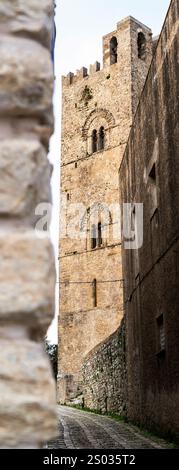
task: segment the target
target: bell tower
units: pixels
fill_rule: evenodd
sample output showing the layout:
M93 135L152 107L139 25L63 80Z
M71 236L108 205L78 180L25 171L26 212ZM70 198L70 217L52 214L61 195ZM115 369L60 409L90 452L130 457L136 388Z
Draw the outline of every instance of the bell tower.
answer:
M97 62L88 70L84 67L75 74L70 73L63 78L61 182L60 254L60 298L59 333L58 402L68 403L81 394L81 369L85 356L101 342L107 338L119 327L123 314L123 295L120 226L120 214L118 176L118 170L125 149L134 115L152 57L152 37L151 30L133 18L129 17L117 23L117 29L103 37L103 67Z

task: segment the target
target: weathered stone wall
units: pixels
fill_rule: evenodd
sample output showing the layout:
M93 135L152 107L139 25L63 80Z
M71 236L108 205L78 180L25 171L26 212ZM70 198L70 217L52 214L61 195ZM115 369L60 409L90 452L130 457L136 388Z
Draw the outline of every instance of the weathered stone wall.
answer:
M60 266L60 305L59 328L59 366L58 385L59 401L64 402L75 396L81 376L82 363L87 353L107 338L119 327L123 314L123 294L121 282L121 248L119 212L112 208L119 203L118 184L118 168L123 155L138 98L145 80L151 58L152 50L151 30L130 17L118 23L116 30L103 38L104 66L100 71L100 64L91 65L89 73L84 67L75 75L71 74L63 78L62 156L61 165L61 192L62 196L61 213ZM93 250L91 242L93 213L101 224L102 228L102 243ZM98 131L103 125L105 133L105 148L92 153L92 133L94 129ZM146 38L146 59L142 60L138 58L137 39L139 31L143 31ZM109 46L112 36L116 36L118 43L118 62L110 65L109 58ZM97 301L94 306L93 279L96 279ZM81 212L73 204L83 204ZM71 233L75 227L76 237Z
M178 101L179 90L178 71L179 14L179 0L172 0L159 40L156 51L139 104L123 161L120 170L121 197L123 202L139 202L144 204L144 237L143 246L138 250L123 250L123 274L125 285L125 300L127 317L128 381L128 415L130 419L148 428L179 437L179 318L178 314L179 296L179 220L177 215L179 211L179 124Z
M83 366L83 388L84 406L91 409L97 410L104 413L107 412L117 412L124 416L126 415L127 395L126 345L125 344L125 319L123 318L120 328L104 342L99 345L93 350L88 355L85 359Z
M49 179L51 171L47 158L49 138L53 130L52 96L53 90L53 68L51 62L50 49L53 20L53 0L44 0L40 2L36 0L3 0L0 4L0 177L0 335L1 358L0 367L0 448L36 448L56 434L55 387L48 359L44 351L43 339L54 313L54 289L55 279L53 251L48 237L38 238L34 229L35 223L35 209L38 203L50 201Z

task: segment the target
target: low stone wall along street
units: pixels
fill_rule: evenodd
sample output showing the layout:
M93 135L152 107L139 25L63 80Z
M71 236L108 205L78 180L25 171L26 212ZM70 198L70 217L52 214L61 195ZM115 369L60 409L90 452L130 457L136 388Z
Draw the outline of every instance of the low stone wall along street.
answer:
M125 318L124 318L119 329L104 342L98 346L87 356L83 366L83 372L84 388L83 392L84 396L84 406L91 409L97 410L104 413L107 412L113 412L118 413L124 416L126 415L127 391L126 372L126 356L125 333Z

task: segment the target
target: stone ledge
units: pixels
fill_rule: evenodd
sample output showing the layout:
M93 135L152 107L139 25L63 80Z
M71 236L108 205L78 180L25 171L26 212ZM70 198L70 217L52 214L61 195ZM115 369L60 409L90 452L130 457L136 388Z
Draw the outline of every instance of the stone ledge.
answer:
M48 359L43 349L42 345L22 338L19 340L14 339L10 343L9 339L1 338L1 361L0 365L1 387L0 414L0 420L1 424L0 431L0 435L1 449L4 442L7 447L15 448L19 446L23 447L23 443L39 443L44 442L50 438L57 436L57 426L56 405L55 386Z
M50 48L52 32L53 4L51 0L43 0L43 9L40 1L38 2L35 0L7 0L0 3L0 34L5 34L8 32L10 34L32 38L39 41L46 47Z
M5 215L28 216L30 213L33 219L34 219L36 205L42 202L50 200L50 193L49 184L51 169L50 165L46 157L46 152L45 150L38 140L16 138L18 139L13 138L9 140L2 140L0 143L0 191L1 195L0 208L0 214Z
M0 55L1 59L0 68L0 115L17 116L37 116L47 120L48 123L50 118L53 123L52 114L53 75L53 70L49 51L46 50L43 46L32 40L28 39L13 37L7 35L2 37L0 43Z
M30 328L38 331L43 336L51 322L54 314L54 295L55 283L54 260L53 250L50 242L48 238L41 239L37 237L34 231L30 231L19 233L0 231L0 263L1 267L0 276L0 322L20 322L21 325L25 324Z

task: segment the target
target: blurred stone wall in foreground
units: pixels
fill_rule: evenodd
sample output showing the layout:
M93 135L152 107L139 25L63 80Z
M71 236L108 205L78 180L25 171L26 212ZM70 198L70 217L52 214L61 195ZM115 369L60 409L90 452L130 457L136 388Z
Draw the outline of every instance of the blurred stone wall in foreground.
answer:
M54 313L54 295L55 275L53 251L47 235L40 239L35 232L35 208L40 202L50 202L50 177L51 169L47 159L49 139L53 129L53 112L52 105L53 83L53 69L50 52L53 27L53 0L2 0L0 4L0 172L0 341L0 448L38 448L47 440L56 435L57 431L55 404L56 399L55 386L48 359L44 351L43 339Z

